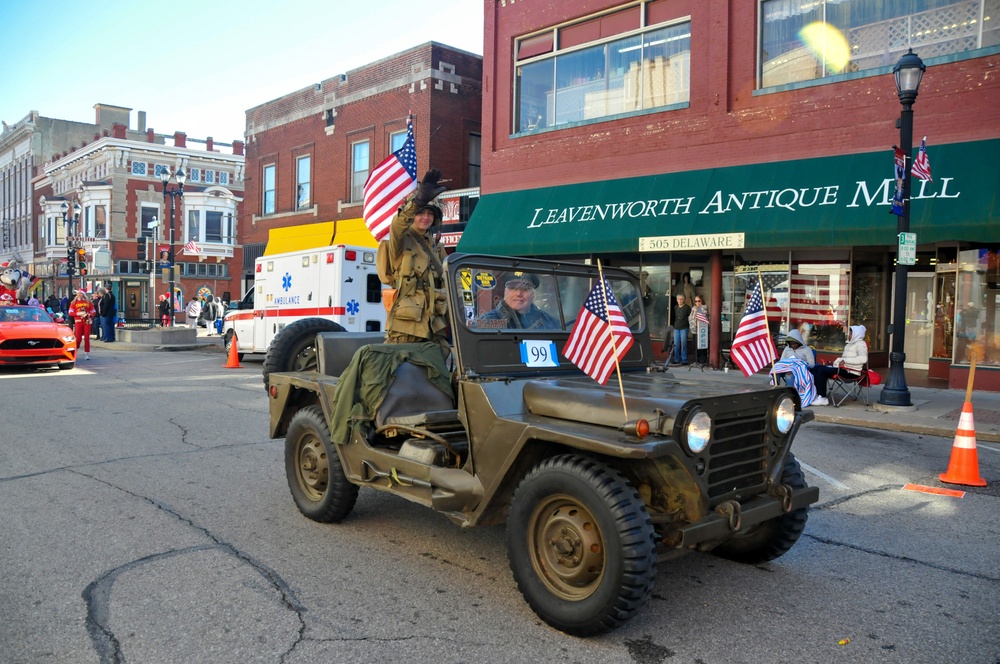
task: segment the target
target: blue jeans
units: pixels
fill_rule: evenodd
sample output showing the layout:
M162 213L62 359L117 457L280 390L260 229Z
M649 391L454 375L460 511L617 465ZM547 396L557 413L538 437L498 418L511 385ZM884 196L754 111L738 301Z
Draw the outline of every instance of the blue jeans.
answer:
M673 355L673 359L675 363L688 363L688 329L675 329L673 340L674 344Z
M101 317L101 319L103 330L103 341L107 342L111 342L115 341L115 329L116 315L108 316Z

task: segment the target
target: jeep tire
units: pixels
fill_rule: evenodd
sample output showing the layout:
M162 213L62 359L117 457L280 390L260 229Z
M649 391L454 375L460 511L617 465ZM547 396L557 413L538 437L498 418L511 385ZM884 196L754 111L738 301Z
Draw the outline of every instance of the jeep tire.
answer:
M348 481L344 473L336 450L330 438L330 432L320 406L313 405L301 409L293 416L288 428L285 440L285 458L286 476L293 499L301 513L316 522L331 523L342 521L352 510L358 497L358 487Z
M269 387L269 374L273 372L286 372L316 370L318 365L315 336L321 332L346 332L345 328L334 322L320 318L306 318L289 324L274 337L266 352L262 370L265 389Z
M752 527L746 532L737 534L713 549L712 553L724 558L738 562L755 564L773 560L788 552L797 541L804 530L808 517L808 508L804 507ZM781 483L788 485L793 489L806 488L807 484L799 464L793 455L789 453L782 471Z
M641 609L651 594L656 574L655 532L644 503L635 489L620 473L600 461L577 455L562 455L543 460L523 478L513 496L507 524L506 539L509 563L520 592L537 615L554 628L575 636L590 636L610 631L626 621Z

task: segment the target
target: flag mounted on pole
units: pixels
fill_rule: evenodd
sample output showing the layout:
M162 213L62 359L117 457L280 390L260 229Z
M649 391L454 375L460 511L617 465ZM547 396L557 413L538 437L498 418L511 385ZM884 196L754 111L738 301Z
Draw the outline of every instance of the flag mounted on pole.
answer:
M184 253L188 255L200 255L201 251L200 247L196 244L194 240L190 240L184 247Z
M747 378L757 372L767 364L774 361L776 353L769 331L764 310L760 279L758 278L738 328L735 338L731 347L731 357Z
M403 146L380 163L371 172L363 188L363 214L366 225L376 240L380 241L388 235L393 217L409 193L416 189L417 184L416 171L416 157L412 115L407 120L407 135Z
M580 310L576 323L563 351L567 358L601 385L605 384L616 365L616 359L624 357L633 344L634 340L628 325L607 281L602 279L595 284Z
M931 170L929 162L929 158L926 151L926 137L923 137L918 153L911 170L911 175L921 180L932 181Z
M894 152L894 169L895 191L892 202L891 212L899 216L903 216L903 191L905 168L905 161L906 157L902 149L897 146L893 146Z

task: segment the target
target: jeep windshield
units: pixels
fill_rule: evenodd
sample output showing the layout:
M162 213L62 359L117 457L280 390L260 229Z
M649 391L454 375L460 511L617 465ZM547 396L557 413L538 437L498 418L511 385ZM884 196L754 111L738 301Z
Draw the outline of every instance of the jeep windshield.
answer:
M453 254L446 263L451 298L452 327L464 371L480 374L559 374L579 371L562 353L576 324L584 302L599 282L597 267L585 264ZM636 276L622 269L604 268L604 275L611 289L606 293L599 289L600 299L620 308L636 341L621 362L623 370L646 368L652 357Z

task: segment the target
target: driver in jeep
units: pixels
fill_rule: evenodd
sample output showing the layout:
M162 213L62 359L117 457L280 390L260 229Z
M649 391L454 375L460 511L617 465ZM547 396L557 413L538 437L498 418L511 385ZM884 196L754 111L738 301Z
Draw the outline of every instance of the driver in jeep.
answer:
M522 272L512 272L505 277L503 299L496 308L482 315L476 320L475 327L484 328L528 329L560 329L561 325L554 317L538 308L534 303L535 290L539 285L539 278L535 275Z

